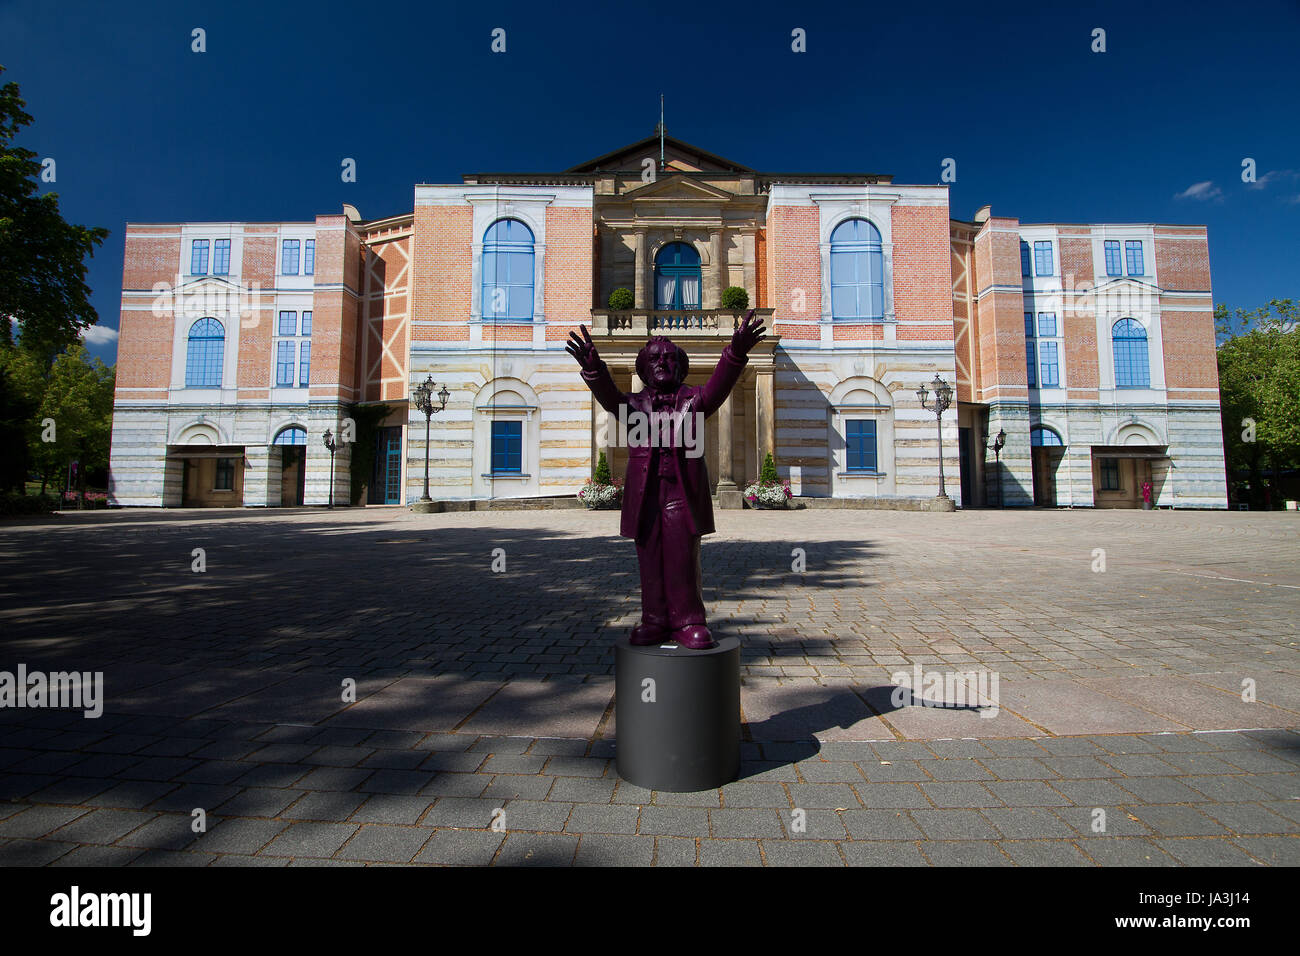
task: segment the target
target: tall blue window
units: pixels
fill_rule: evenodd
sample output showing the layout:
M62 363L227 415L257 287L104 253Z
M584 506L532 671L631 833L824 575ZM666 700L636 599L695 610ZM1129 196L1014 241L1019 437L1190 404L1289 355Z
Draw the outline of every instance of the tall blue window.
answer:
M296 334L297 328L297 314L293 311L281 311L279 314L278 334L291 336Z
M312 328L312 311L304 311L302 314L302 323L301 334L305 336L310 336Z
M1040 388L1054 388L1059 387L1059 369L1058 346L1057 342L1039 342L1041 375Z
M883 252L880 232L872 223L862 219L850 219L839 225L831 235L830 267L831 273L831 306L833 319L881 320L884 314L883 287Z
M292 239L282 240L282 275L299 275L300 261L300 240Z
M305 240L304 245L304 254L303 275L314 275L315 240Z
M1142 241L1125 241L1128 276L1139 276L1144 275L1143 248Z
M846 469L850 472L869 472L873 473L877 471L877 443L876 420L847 420L846 425Z
M209 240L194 240L192 244L192 251L190 275L206 275L208 266Z
M1106 271L1108 276L1114 277L1123 275L1122 266L1120 244L1119 240L1108 240L1104 242L1105 253Z
M1058 433L1052 429L1044 426L1035 426L1031 428L1031 446L1038 447L1063 447L1064 443Z
M186 365L186 386L191 388L220 387L221 381L224 344L224 327L215 318L201 318L192 325L188 335Z
M485 233L482 258L482 290L481 309L484 320L490 317L500 320L528 321L533 318L534 300L534 238L530 229L522 222L512 219L502 219L493 223Z
M1048 276L1053 275L1054 268L1052 244L1050 241L1038 241L1034 242L1035 274L1039 276Z
M299 359L299 387L309 387L311 345L311 341L306 341L300 344Z
M1038 387L1036 373L1036 349L1034 340L1028 340L1026 344L1028 387L1033 388Z
M1055 337L1057 334L1057 319L1055 313L1045 312L1040 312L1038 315L1038 337Z
M676 242L666 245L655 257L655 308L665 310L691 310L700 308L701 266L699 253L687 243Z
M1147 388L1150 384L1150 378L1147 335L1140 323L1130 318L1125 318L1116 322L1112 328L1112 338L1116 386L1120 388Z
M213 262L212 275L229 275L229 270L231 243L231 239L216 239L213 245Z
M1025 328L1025 334L1027 339L1031 339L1035 336L1034 317L1032 312L1024 312Z
M291 341L279 341L277 345L276 378L276 385L280 387L291 387L294 383L294 373L295 343Z
M290 426L280 431L273 441L273 445L306 445L307 441L307 435L305 430L296 426Z
M492 474L520 474L522 469L522 421L493 421L491 430L492 452Z
M1031 258L1030 249L1028 243L1022 240L1020 243L1020 250L1022 270L1022 276L1027 277L1031 275Z

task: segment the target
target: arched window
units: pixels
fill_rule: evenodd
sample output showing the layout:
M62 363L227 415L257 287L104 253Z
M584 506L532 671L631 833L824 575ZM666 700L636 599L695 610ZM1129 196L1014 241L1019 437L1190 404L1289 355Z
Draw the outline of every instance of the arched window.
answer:
M484 319L492 318L500 320L532 321L534 312L534 235L523 222L513 219L502 219L493 223L485 233L482 258L482 289L481 312Z
M699 253L687 243L675 242L667 245L657 254L655 262L655 308L663 310L687 310L700 308L701 268Z
M186 367L186 387L197 388L221 387L224 342L224 326L214 318L203 318L192 324L188 337Z
M276 436L273 442L274 445L307 445L307 433L303 428L296 426L290 426L281 430Z
M1059 434L1053 429L1043 426L1033 426L1031 430L1031 447L1064 447L1064 443Z
M1147 335L1142 325L1132 318L1123 318L1112 326L1112 338L1116 388L1149 388L1150 378Z
M872 223L862 219L850 219L839 225L831 235L830 270L832 319L881 320L884 314L883 279L883 253L880 233Z

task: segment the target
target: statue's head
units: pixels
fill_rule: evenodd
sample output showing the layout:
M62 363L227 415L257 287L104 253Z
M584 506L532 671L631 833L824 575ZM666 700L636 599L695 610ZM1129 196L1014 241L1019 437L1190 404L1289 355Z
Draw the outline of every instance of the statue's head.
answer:
M646 387L658 392L673 392L685 379L689 370L689 360L686 352L666 337L655 336L639 351L636 363L636 372Z

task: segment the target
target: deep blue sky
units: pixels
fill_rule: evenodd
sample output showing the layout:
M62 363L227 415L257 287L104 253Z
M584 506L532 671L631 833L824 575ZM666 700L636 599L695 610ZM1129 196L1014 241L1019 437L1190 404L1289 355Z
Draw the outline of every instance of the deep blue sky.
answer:
M888 172L900 183L938 183L944 157L957 160L951 215L968 220L982 204L1026 222L1149 222L1208 224L1215 301L1254 308L1275 297L1300 297L1300 130L1296 65L1300 0L1225 2L1059 4L1055 3L748 4L366 3L202 3L0 2L0 59L37 121L20 136L20 144L56 161L62 211L70 221L112 230L89 271L102 326L117 328L124 222L309 220L351 201L369 219L410 211L415 182L450 183L471 171L558 171L651 134L664 92L670 134L762 171ZM116 340L101 332L91 351L112 362ZM1262 186L1242 183L1241 162L1254 157ZM357 159L358 182L340 182L341 158ZM791 53L791 30L807 30L807 53ZM494 27L506 29L507 53L489 51ZM194 27L206 29L207 53L190 52ZM1107 53L1090 52L1094 27L1106 29Z

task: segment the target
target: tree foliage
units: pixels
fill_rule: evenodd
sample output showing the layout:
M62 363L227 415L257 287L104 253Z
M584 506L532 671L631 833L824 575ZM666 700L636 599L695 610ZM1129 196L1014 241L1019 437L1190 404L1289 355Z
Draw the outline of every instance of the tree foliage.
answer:
M33 152L13 144L18 130L32 122L16 83L10 82L0 87L0 348L15 341L31 353L43 358L47 367L53 363L54 356L77 341L82 331L96 323L97 315L89 301L85 259L109 235L106 229L70 225L60 214L57 193L38 194L41 166Z
M1257 505L1262 499L1262 473L1267 465L1275 472L1300 466L1300 308L1292 299L1273 300L1261 308L1249 311L1220 304L1215 309L1216 328L1223 342L1217 350L1225 452L1229 474L1245 471L1250 475L1251 496Z

